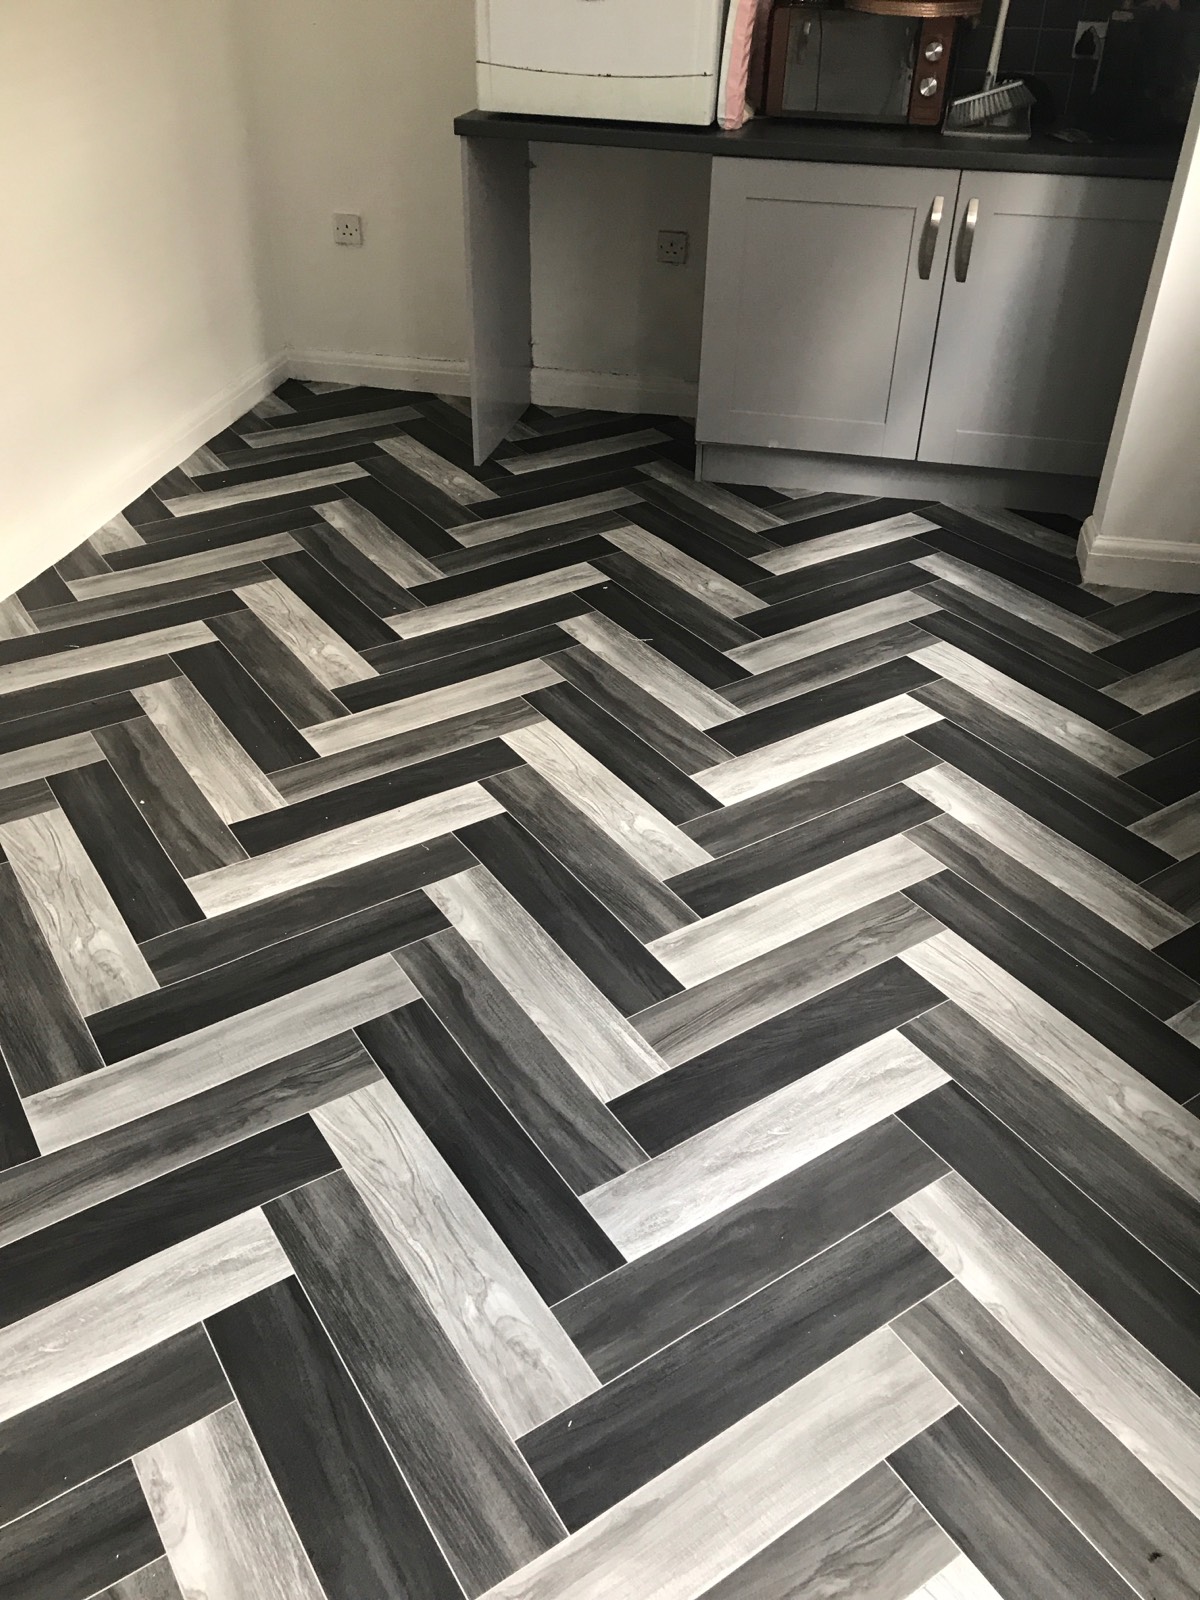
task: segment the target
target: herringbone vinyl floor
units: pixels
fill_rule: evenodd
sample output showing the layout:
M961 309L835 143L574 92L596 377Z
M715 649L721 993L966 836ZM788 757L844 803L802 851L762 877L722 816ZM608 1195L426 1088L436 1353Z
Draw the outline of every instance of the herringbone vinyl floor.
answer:
M1200 599L1083 588L1067 531L1017 514L697 486L685 428L670 421L534 411L487 467L472 468L460 402L291 381L0 609L0 1593L12 1600L462 1600L905 1600L1184 1600L1200 1581L1200 761Z

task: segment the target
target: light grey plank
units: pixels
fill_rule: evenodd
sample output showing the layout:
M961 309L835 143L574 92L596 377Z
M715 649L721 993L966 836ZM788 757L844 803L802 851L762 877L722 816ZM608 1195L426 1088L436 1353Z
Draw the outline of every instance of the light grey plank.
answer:
M1052 700L1041 695L952 644L940 641L913 653L913 659L1041 735L1104 771L1117 776L1146 761L1145 753Z
M640 1256L710 1218L948 1081L945 1073L899 1034L891 1031L583 1196L585 1205L629 1260Z
M908 1600L1004 1600L966 1556L960 1555L939 1574L911 1596Z
M692 987L724 972L942 870L942 863L901 834L838 859L799 878L758 893L706 918L676 930L650 943L648 949L685 987Z
M815 690L913 653L928 644L930 635L912 623L901 623L896 626L769 671L740 679L724 689L725 696L745 714Z
M1200 690L1200 647L1109 686L1105 692L1140 715L1159 709Z
M915 537L936 528L936 524L916 513L903 513L795 545L767 552L755 558L755 562L769 572L779 575L800 570L848 555Z
M319 515L357 550L401 586L406 588L418 583L439 579L443 573L366 508L347 499L326 503L319 508Z
M282 580L273 579L239 588L235 592L286 647L295 653L314 677L327 688L334 689L378 675L376 669L355 651Z
M239 1405L233 1403L133 1456L133 1463L175 1575L186 1600L327 1600Z
M8 639L31 635L37 632L37 628L25 607L16 594L4 599L0 599L0 639Z
M213 642L215 636L203 622L190 622L173 627L152 629L143 633L59 653L0 665L0 694L7 694L168 654L195 646Z
M869 1336L670 1468L528 1566L488 1591L487 1600L589 1600L620 1596L622 1600L692 1600L740 1566L952 1408L950 1396L886 1327Z
M1145 890L971 778L943 764L905 780L909 787L984 839L1071 896L1149 949L1189 927L1188 919Z
M385 955L89 1074L31 1096L23 1104L39 1147L44 1153L66 1147L180 1101L407 1004L417 997L415 988L390 955Z
M113 1584L96 1596L93 1600L182 1600L182 1596L168 1562L164 1556Z
M180 677L134 690L135 698L222 821L232 823L284 806L283 797L228 730L188 678Z
M123 514L119 514L100 527L91 537L93 548L102 555L115 550L138 547L146 542Z
M451 527L447 531L462 545L470 547L607 512L619 510L639 502L642 498L635 489L619 488L586 495L540 507L504 514Z
M104 757L92 733L84 732L13 751L0 757L0 788L6 788L101 761Z
M184 460L176 470L183 472L186 476L193 477L206 473L228 470L228 464L210 448L206 445L200 447Z
M694 781L725 805L737 803L941 720L941 714L926 707L904 694L838 718L694 774Z
M291 1273L290 1264L261 1210L250 1211L142 1260L0 1331L0 1420L6 1419L81 1383Z
M610 542L665 579L724 616L734 618L766 607L767 602L666 541L630 523L605 535Z
M505 742L567 800L628 853L639 865L660 881L712 860L712 856L553 723L542 722L504 735Z
M158 562L70 581L68 586L78 601L130 591L162 583L174 582L238 567L297 551L300 547L291 535L284 533L254 539L233 546L207 550Z
M283 400L276 393L268 393L250 409L250 415L260 421L296 415L296 409ZM244 431L249 432L249 428L245 427Z
M1068 611L1018 585L950 555L938 552L920 558L914 563L936 578L950 583L1083 650L1094 651L1116 643L1118 638L1098 624Z
M738 716L737 708L604 615L592 613L564 621L560 626L581 644L657 699L694 728L705 729Z
M596 1095L606 1101L660 1074L666 1066L638 1032L567 957L517 901L481 866L428 887L425 892L504 987Z
M1170 1026L1187 1038L1193 1043L1200 1047L1200 1002L1199 1000L1170 1019Z
M611 455L641 449L651 445L670 443L668 436L657 429L644 429L600 439L568 444L524 455L516 455L506 458L505 465L512 473L521 474L598 459Z
M314 469L306 472L263 478L164 500L165 508L174 514L197 513L332 485L367 476L366 469L357 463L348 462Z
M1023 1346L1193 1512L1200 1510L1200 1399L1038 1250L957 1173L952 1173L895 1207L895 1214Z
M244 442L252 449L271 448L350 432L377 431L381 433L402 423L420 417L420 412L414 407L405 405L382 410L374 410L304 423L299 422L285 426L262 429L248 434ZM280 408L278 415L300 415L289 408Z
M206 916L215 916L302 886L500 813L502 806L478 784L468 784L393 809L201 875L187 881Z
M517 1438L598 1388L599 1380L389 1082L357 1090L313 1114L315 1119L386 1239L429 1304L438 1321L512 1438Z
M404 434L379 440L380 448L427 482L435 486L450 498L465 506L478 502L498 499L496 492L417 440Z
M663 460L641 465L640 471L643 475L665 484L748 531L768 533L782 521L780 517L760 507L752 505L737 495L714 484L701 482L672 463Z
M755 674L790 663L929 614L940 608L914 589L897 595L865 603L735 648L727 652L731 659Z
M1183 859L1200 851L1200 796L1192 795L1129 825L1132 831L1178 858Z
M53 957L72 996L84 1016L157 989L157 982L109 893L65 815L56 809L0 824L0 841Z
M320 755L327 756L494 706L562 681L560 673L538 658L406 697L304 729L305 736Z
M1131 1146L1193 1198L1200 1198L1200 1122L1110 1049L1035 994L959 935L947 931L902 954L903 960L1088 1112Z
M580 563L428 606L423 609L387 618L389 624L401 638L415 638L549 599L609 580L602 572L586 563Z

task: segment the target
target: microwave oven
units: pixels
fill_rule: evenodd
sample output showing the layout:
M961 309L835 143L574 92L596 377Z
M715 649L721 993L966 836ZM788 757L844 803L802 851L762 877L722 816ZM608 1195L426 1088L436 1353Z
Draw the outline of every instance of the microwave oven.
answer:
M877 0L878 9L857 9L807 1L780 5L773 13L769 48L766 108L768 115L804 119L935 126L942 120L957 20L946 3L912 8L942 12L936 16L902 14L885 0Z

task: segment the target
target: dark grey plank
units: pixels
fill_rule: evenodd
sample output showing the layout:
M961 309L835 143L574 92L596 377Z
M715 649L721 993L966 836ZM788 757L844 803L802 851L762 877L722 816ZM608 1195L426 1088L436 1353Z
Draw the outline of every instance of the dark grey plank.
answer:
M811 594L835 584L881 572L904 562L913 562L932 553L932 547L917 537L908 537L881 544L869 545L862 549L777 575L767 576L759 569L756 581L749 584L763 601L771 605L789 599Z
M105 559L112 570L129 570L184 556L233 546L247 541L287 532L310 525L317 520L318 513L308 504L288 504L278 511L266 509L264 502L256 514L247 519L244 507L228 508L242 514L241 520L228 524L218 524L172 535L171 526L148 543L107 552ZM177 519L174 525L186 529L193 519ZM231 548L229 566L235 565L236 551Z
M0 1049L0 1170L10 1168L32 1160L38 1156L39 1152L19 1096L11 1073Z
M746 713L756 712L782 701L800 697L846 678L886 664L928 645L928 636L912 623L904 622L865 637L847 642L723 686L721 691L726 699Z
M1042 628L973 594L951 582L939 580L932 583L922 592L946 612L978 625L987 632L1085 685L1099 689L1119 681L1125 674L1122 669L1100 659L1093 653L1066 642ZM1106 627L1109 613L1105 613L1103 622Z
M459 830L458 836L589 978L626 1016L680 991L682 986L581 882L511 816L492 817Z
M944 1417L889 1458L892 1468L1006 1600L1081 1600L1132 1600L1135 1593L1073 1524L961 1409Z
M179 676L179 670L169 657L153 657L125 665L89 673L84 673L0 696L0 724L24 718L44 716L72 705L81 705L119 693Z
M151 611L110 618L106 620L0 641L0 664L40 658L85 646L133 636L195 620L200 620L242 607L244 603L235 594L205 596L192 600L155 608Z
M35 714L0 724L0 754L5 754L142 715L142 707L132 694L125 691L78 704L69 704L43 715Z
M261 581L267 576L265 567L253 561L219 571L154 584L152 570L147 568L145 585L97 596L33 614L34 621L49 638L63 632L77 633L82 627L114 621L123 622L126 633L166 626L162 619L163 614L178 607L208 600L216 601L211 616L242 608L242 603L233 590Z
M707 917L764 890L791 880L939 815L937 808L902 784L896 784L823 814L797 827L789 828L667 880L668 886L701 917Z
M416 668L426 668L432 680L424 683L425 688L437 687L473 674L458 668L468 661L495 660L493 653L511 638L524 639L589 610L588 598L585 592L573 592L499 614L410 639L392 638L389 643L368 649L365 654L382 676L414 672L414 677L405 681L417 683Z
M16 1600L83 1600L163 1554L163 1547L132 1466L124 1462L0 1529L0 1591Z
M620 1096L610 1103L614 1112L649 1154L656 1155L940 1003L943 996L902 961L892 959L787 1010Z
M487 779L483 784L531 834L567 867L611 913L644 943L698 919L680 898L637 863L533 768L521 766Z
M1107 982L1158 1018L1169 1018L1200 997L1200 986L1095 913L952 817L945 814L913 830L911 837L962 879L1096 973Z
M143 946L143 953L160 984L169 985L242 958L269 945L308 933L385 902L393 901L425 885L469 868L475 862L468 850L448 834L362 865L168 934Z
M670 820L677 823L715 809L718 803L679 769L637 735L570 684L561 683L525 696L529 702Z
M937 764L938 757L922 750L907 739L899 738L748 799L687 822L683 830L711 853L721 857L844 806L878 790L885 789Z
M509 1110L575 1193L583 1193L645 1161L645 1152L578 1076L457 932L449 930L401 950L397 958L438 1018Z
M1200 713L1200 690L1173 701L1155 711L1134 717L1119 725L1117 731L1120 738L1153 756L1160 756L1194 739Z
M1171 804L1188 797L1200 787L1200 738L1130 770L1125 777L1125 782L1141 792L1153 798L1160 806Z
M520 1447L568 1527L578 1528L686 1455L931 1292L948 1278L946 1271L890 1214L878 1219L628 1371L523 1437Z
M678 589L627 558L608 557L606 571L626 574L620 582L591 585L586 592L589 604L639 638L648 641L661 654L709 687L719 687L733 680L744 681L750 678L749 670L733 662L698 631L708 626L709 610ZM669 606L671 615L661 609Z
M0 823L17 820L53 809L57 803L44 778L0 789Z
M764 577L763 569L751 558L771 548L770 542L760 534L751 533L653 479L646 478L644 490L646 501L622 509L625 518L740 585L747 586Z
M118 1061L287 994L445 928L446 918L419 889L292 937L275 942L217 967L93 1014L88 1023L106 1062Z
M1024 1235L1165 1366L1196 1392L1200 1393L1200 1295L1034 1150L1019 1139L958 1085L952 1082L904 1108L897 1114Z
M520 556L556 546L562 546L607 534L626 522L621 510L600 512L537 528L461 549L437 558L437 566L448 576L487 566L493 562Z
M412 586L412 595L422 606L484 592L497 586L591 560L608 552L612 548L602 536L595 535L564 546L558 546L496 561L491 564ZM498 514L515 508L489 501L489 507ZM459 520L463 520L463 508L459 506Z
M848 531L916 509L921 503L895 498L879 498L825 495L807 497L799 503L797 516L770 529L770 537L776 544L790 546L808 542L831 533ZM785 502L782 509L776 508L775 515L790 516Z
M624 1264L624 1258L429 1008L420 1002L360 1026L358 1035L451 1169L544 1299L560 1300Z
M623 551L614 552L593 558L593 564L616 581L618 587L643 607L666 613L677 627L694 636L707 651L722 652L752 641L756 635L739 620L727 616L711 607L658 572ZM727 678L732 664L728 664L724 670ZM600 602L594 601L598 608L605 609Z
M222 1364L328 1600L461 1600L461 1591L371 1415L299 1285L291 1279L273 1286L210 1318L207 1325Z
M0 1046L19 1093L24 1097L92 1071L104 1063L65 985L11 867L0 860L0 992L5 997L0 1009Z
M604 1383L851 1234L945 1173L944 1162L893 1118L885 1119L717 1215L557 1305L554 1313Z
M191 1328L0 1424L0 1525L16 1518L227 1404L232 1398L227 1381L203 1331Z
M289 1190L337 1170L337 1162L309 1117L300 1117L137 1186L0 1248L0 1326L7 1326L59 1300Z
M754 633L766 637L872 602L910 591L928 584L929 576L922 568L903 562L866 576L846 580L747 614L745 620Z
M191 892L114 771L106 762L98 761L87 766L53 775L47 782L135 939L141 942L202 919L202 913Z
M1004 553L999 547L1004 536L989 526L979 528L978 538L965 537L946 528L931 529L923 534L923 539L934 548L999 576L1079 616L1095 616L1106 609L1108 603L1084 590L1077 571L1071 572L1069 577L1055 577L1036 570L1029 562L1037 559L1036 547L1021 543L1019 559Z
M247 609L211 620L212 630L232 655L296 727L305 728L345 715L345 708L339 699L310 673L306 666L253 611Z
M174 655L181 669L258 766L268 772L316 758L316 753L277 706L220 643L191 647Z
M1200 1091L1200 1050L1182 1035L1137 1005L1068 953L955 874L947 871L910 888L908 896L976 947L1037 994L1115 1052L1180 1103Z
M1192 614L1164 621L1103 649L1102 654L1110 662L1131 673L1141 672L1195 648L1197 637L1200 637L1196 616Z
M972 1417L1096 1547L1139 1594L1159 1600L1192 1600L1200 1567L1200 1524L1173 1494L958 1283L951 1283L897 1320L896 1331L968 1411Z
M297 543L365 607L379 618L413 609L414 602L409 592L329 525L324 522L297 532Z
M19 1239L177 1169L264 1132L321 1105L379 1080L379 1071L353 1033L337 1035L154 1112L0 1174L0 1240Z
M956 1557L957 1548L886 1465L880 1464L704 1593L700 1600L867 1600L907 1600Z
M548 662L568 681L617 720L625 724L658 753L685 773L691 774L728 759L728 750L715 737L697 730L653 696L588 649L578 646L549 655Z
M533 660L562 649L571 643L571 637L557 626L549 625L518 633L509 620L514 613L506 613L504 620L510 624L501 638L391 671L382 670L381 656L384 652L373 653L373 664L381 669L378 676L367 678L337 691L337 698L342 706L356 712L460 683L467 679Z
M375 476L351 481L344 486L347 496L370 511L420 553L434 560L439 556L462 548L438 523ZM472 521L472 514L464 508L457 521Z
M1079 1188L1178 1273L1200 1290L1200 1205L1150 1163L959 1008L949 1002L903 1026L900 1030L959 1082L996 1117L1076 1184Z
M394 643L396 636L386 623L305 550L270 559L266 564L274 575L281 579L355 650Z
M107 759L177 871L186 879L245 858L245 852L148 717L140 717L96 731L96 738Z
M647 478L639 488L645 501L651 505L662 507L687 530L678 537L687 538L695 529L707 536L706 549L714 542L737 555L752 559L775 548L773 540L764 534L747 530L685 492L655 479ZM741 486L747 498L757 504L769 504L754 498L760 492L756 486Z
M562 1539L563 1527L513 1443L506 1435L424 1300L384 1241L349 1179L341 1172L269 1204L267 1212L324 1326L338 1349L443 1550L468 1595L478 1594Z
M1172 866L1144 880L1144 887L1168 904L1194 920L1200 920L1200 852L1179 861Z

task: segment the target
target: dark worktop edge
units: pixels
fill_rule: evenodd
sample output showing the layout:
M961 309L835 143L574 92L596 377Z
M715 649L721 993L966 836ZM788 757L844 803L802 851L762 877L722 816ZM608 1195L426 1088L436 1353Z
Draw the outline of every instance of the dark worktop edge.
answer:
M462 137L689 152L707 155L982 171L1034 172L1055 175L1172 179L1178 160L1178 147L1158 145L1073 145L1041 135L1019 145L943 135L933 130L757 120L731 133L716 128L517 116L475 110L455 118L454 131Z

